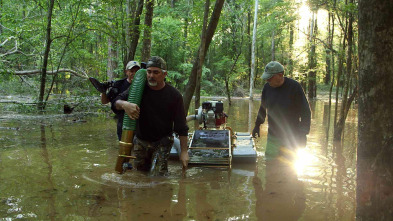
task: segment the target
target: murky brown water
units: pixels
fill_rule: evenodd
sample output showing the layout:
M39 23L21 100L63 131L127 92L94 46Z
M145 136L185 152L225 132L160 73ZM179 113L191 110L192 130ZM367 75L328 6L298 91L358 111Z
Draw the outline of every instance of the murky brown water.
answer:
M308 145L299 155L299 160L293 163L294 167L277 160L265 162L264 157L264 149L266 141L266 124L262 137L256 140L258 156L258 163L251 165L234 163L231 169L222 169L195 167L189 168L183 178L179 162L171 161L169 166L170 176L165 178L157 177L150 177L136 171L130 171L123 175L119 175L114 172L118 146L116 137L114 120L95 116L78 117L61 115L55 116L55 120L30 116L12 116L2 113L0 117L0 219L13 219L17 218L47 220L205 220L353 220L355 216L355 190L357 131L357 121L356 110L352 110L349 114L345 135L345 141L342 146L332 144L331 139L326 139L326 104L320 100L311 104L313 113L311 133L308 137ZM238 132L251 131L261 101L233 100L233 105L229 109L227 103L224 110L229 116L228 125Z

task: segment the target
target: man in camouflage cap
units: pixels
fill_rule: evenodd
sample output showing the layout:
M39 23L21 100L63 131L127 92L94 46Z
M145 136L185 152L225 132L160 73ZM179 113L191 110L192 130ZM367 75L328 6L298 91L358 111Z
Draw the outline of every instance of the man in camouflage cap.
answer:
M264 123L267 114L268 117L268 140L266 148L266 157L276 157L281 153L289 151L282 151L285 150L293 151L299 147L305 147L307 139L306 135L310 132L311 111L303 90L300 84L296 81L290 78L284 77L284 69L283 65L276 61L271 61L266 66L262 78L267 81L263 88L261 98L261 105L255 122L255 126L252 132L253 137L260 136L260 125Z
M147 63L147 83L143 93L140 107L125 100L128 98L128 92L122 94L117 97L115 103L117 109L125 111L130 118L134 120L138 119L136 133L136 137L134 141L134 153L136 157L134 163L137 170L149 171L154 175L165 175L168 171L168 162L169 156L173 143L173 135L174 131L179 136L181 148L180 159L182 162L183 167L187 167L189 159L187 148L188 130L182 96L179 91L172 86L166 83L164 79L167 75L167 68L166 63L161 57L152 56Z

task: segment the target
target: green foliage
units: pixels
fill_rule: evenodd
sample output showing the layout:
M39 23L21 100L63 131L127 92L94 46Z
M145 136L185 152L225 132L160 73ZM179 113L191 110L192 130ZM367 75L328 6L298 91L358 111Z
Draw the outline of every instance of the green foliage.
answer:
M21 96L24 95L33 95L35 94L33 93L37 91L37 89L34 84L35 80L34 81L34 77L24 77L23 80L19 77L17 77L11 73L3 73L1 74L0 75L0 94L3 95L11 95L16 94ZM28 82L29 84L25 83Z
M161 18L154 18L153 23L152 41L154 42L154 46L151 53L153 55L158 55L165 59L169 70L176 70L184 61L186 51L184 50L185 44L184 38L182 36L181 22L168 16Z
M110 59L118 65L113 69L118 78L123 76L123 61L127 51L126 33L125 25L131 22L126 15L126 6L124 1L118 0L103 1L71 0L69 1L57 1L53 12L51 36L52 40L48 69L66 68L85 73L100 80L107 80L108 58L108 41L113 42L112 49L116 51L116 55ZM203 69L201 87L202 95L226 95L226 81L231 95L246 95L249 88L249 82L251 58L251 46L254 10L254 0L226 0L219 23L209 48ZM151 55L159 55L167 61L168 67L167 80L180 90L184 90L191 72L194 59L200 44L205 1L160 1L155 2L152 33ZM0 46L0 70L12 70L16 71L41 69L46 37L47 14L48 2L41 0L31 1L13 0L3 0L0 21L1 27L0 43L8 42ZM308 66L301 58L309 52L309 45L296 48L290 41L290 27L295 27L295 40L300 34L296 27L298 20L304 15L296 11L302 5L292 0L259 0L256 46L255 88L261 88L264 82L260 78L265 65L272 57L272 39L275 45L275 59L281 61L287 68L292 61L293 77L301 81L307 81ZM37 97L40 75L24 77L28 84L7 71L0 75L2 93L24 93L28 92ZM63 74L58 74L56 78L48 75L47 89L54 78L55 92L61 94L68 90L71 96L88 96L96 92L83 80L73 76L68 78ZM335 13L341 20L335 24L344 24L349 12L356 14L357 4L347 4L341 0L337 2L336 8L333 7L333 1L307 0L311 9L323 8ZM317 82L321 81L325 71L326 49L323 44L317 44L316 54L317 68ZM333 56L345 55L345 51L340 50L341 34L343 27L337 27L335 36ZM139 41L136 57L140 56L142 37ZM144 14L142 14L140 27L141 34L145 28L143 24ZM320 42L325 41L326 35L321 32L319 38ZM17 44L17 52L1 56L13 50ZM214 0L210 6L210 16L214 6ZM137 5L130 5L131 13ZM302 51L300 55L294 53L294 50ZM337 65L332 67L337 69Z

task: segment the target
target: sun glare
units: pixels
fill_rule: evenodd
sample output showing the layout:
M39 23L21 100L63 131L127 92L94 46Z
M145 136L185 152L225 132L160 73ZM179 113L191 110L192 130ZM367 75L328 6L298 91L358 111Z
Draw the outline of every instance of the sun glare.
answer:
M328 12L323 9L319 9L313 12L306 3L306 0L298 0L299 8L297 9L297 13L299 17L296 24L297 34L295 38L294 49L294 56L298 59L298 63L303 64L307 63L307 52L306 47L309 42L309 38L311 22L313 19L317 22L318 30L318 36L321 40L325 38L323 37L326 33L327 22L328 16Z
M300 17L299 22L299 29L305 33L307 33L308 28L310 19L312 18L312 13L309 8L304 2L300 8L299 8L298 12Z
M296 157L294 165L297 175L299 176L308 175L312 175L308 173L311 173L310 167L311 167L316 164L317 160L318 161L317 157L310 152L307 148L302 148L297 150Z

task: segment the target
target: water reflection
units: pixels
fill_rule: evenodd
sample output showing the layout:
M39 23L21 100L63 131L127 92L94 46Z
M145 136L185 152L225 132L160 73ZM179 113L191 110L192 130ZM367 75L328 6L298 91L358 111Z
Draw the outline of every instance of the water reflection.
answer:
M46 191L48 202L48 209L47 216L50 220L54 220L55 219L56 209L54 206L56 202L54 196L52 192L55 191L54 184L52 179L52 175L53 169L52 164L49 158L49 155L46 143L46 137L45 126L47 126L43 123L41 123L40 128L41 140L40 138L41 143L42 155L43 160L47 166L48 171L47 172L47 178L46 182L48 186Z
M306 199L303 190L303 183L298 180L296 172L291 164L288 163L279 158L277 158L266 161L266 182L263 188L262 182L258 175L253 178L253 184L255 189L256 203L256 215L259 220L297 220L301 217L303 212L305 209L305 203Z
M183 220L187 215L187 211L186 204L187 206L186 189L186 181L182 179L179 182L178 190L177 195L174 196L177 197L173 200L174 204L172 208L172 213L175 219L178 220Z
M221 169L194 167L188 169L184 178L178 161L169 161L170 176L162 179L133 171L122 175L116 174L113 169L117 156L116 123L110 119L94 117L84 117L82 121L74 121L72 116L58 117L15 119L11 117L3 117L0 122L0 219L33 218L40 220L79 220L90 219L115 220L298 220L353 220L355 216L355 196L357 121L356 110L350 110L344 133L344 143L334 144L331 140L332 126L327 137L326 130L329 120L326 102L316 101L312 106L313 111L312 122L307 147L296 153L296 161L290 161L294 167L288 166L288 161L266 161L265 157L267 125L261 126L261 137L256 140L258 159L256 164L248 165L233 164L231 169ZM230 107L224 102L224 111L229 115L228 124L235 132L249 132L254 124L260 101L234 99Z

